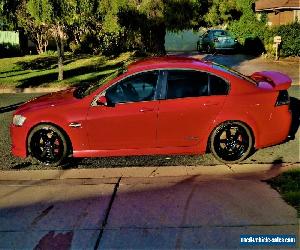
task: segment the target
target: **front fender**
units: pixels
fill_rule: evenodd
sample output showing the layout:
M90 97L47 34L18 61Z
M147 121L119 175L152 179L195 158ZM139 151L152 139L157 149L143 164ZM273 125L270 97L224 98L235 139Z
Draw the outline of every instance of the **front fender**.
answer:
M39 114L31 116L28 120L28 124L26 124L27 136L26 141L31 130L38 125L43 124L50 124L55 126L62 130L69 138L72 146L73 150L79 151L81 150L85 150L89 148L87 132L86 127L86 114L82 112L74 110L75 111L63 112L63 114L58 114L54 111L52 112L48 111L47 113L43 114ZM78 127L70 127L69 125L74 122L82 125Z

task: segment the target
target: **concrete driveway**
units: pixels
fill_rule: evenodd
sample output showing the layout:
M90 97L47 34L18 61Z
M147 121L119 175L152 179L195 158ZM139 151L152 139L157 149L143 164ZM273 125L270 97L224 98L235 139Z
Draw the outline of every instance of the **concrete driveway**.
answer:
M277 192L272 189L263 181L291 168L300 168L299 164L278 164L229 165L188 167L161 167L65 170L0 171L0 249L131 249L160 249L239 248L240 234L297 234L299 239L299 223L295 209L285 203Z

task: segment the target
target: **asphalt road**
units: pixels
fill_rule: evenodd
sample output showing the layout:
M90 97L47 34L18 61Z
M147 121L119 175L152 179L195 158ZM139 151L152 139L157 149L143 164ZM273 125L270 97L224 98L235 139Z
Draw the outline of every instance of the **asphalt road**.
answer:
M66 166L60 168L96 168L115 167L138 166L144 167L159 166L186 166L209 165L221 164L215 160L211 154L207 154L200 156L151 156L129 157L116 157L104 158L82 159L70 161ZM50 168L46 166L38 164L33 164L28 159L22 160L11 155L10 150L10 144L9 127L12 117L13 110L21 103L39 95L40 94L29 94L19 93L17 94L0 94L0 149L0 169L4 170L15 169L39 169ZM259 150L242 163L262 163L285 162L292 162L290 163L300 162L299 157L299 131L298 131L294 140L275 146ZM289 91L292 98L292 106L294 117L294 124L295 130L298 130L299 122L299 112L300 86L292 86Z

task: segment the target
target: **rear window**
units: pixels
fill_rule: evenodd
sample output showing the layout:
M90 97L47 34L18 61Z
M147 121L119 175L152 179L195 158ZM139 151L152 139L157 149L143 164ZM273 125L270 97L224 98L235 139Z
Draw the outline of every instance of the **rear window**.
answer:
M228 73L241 79L246 80L249 82L253 83L256 87L257 86L256 82L251 78L242 74L239 72L227 67L226 66L215 63L213 63L213 68L214 68L221 71Z
M210 75L210 95L227 95L229 90L229 87L226 81L223 79L214 75Z

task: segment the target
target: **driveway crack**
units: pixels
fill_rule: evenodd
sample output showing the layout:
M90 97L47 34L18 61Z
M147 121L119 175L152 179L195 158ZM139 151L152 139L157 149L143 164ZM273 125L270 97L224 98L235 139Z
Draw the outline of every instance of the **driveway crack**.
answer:
M149 175L148 177L154 177L154 175L153 175L158 169L158 167L156 167Z
M235 172L230 165L226 164L227 168L228 167L234 174Z
M114 188L113 194L112 195L107 209L105 215L104 219L101 226L99 234L94 247L95 250L98 249L101 240L106 226L108 221L109 215L112 208L113 203L115 199L119 186L122 176L120 176Z

